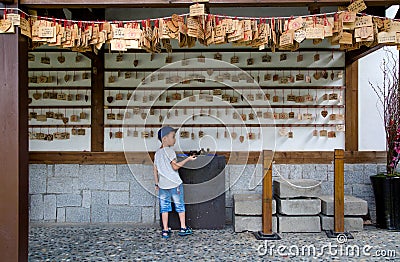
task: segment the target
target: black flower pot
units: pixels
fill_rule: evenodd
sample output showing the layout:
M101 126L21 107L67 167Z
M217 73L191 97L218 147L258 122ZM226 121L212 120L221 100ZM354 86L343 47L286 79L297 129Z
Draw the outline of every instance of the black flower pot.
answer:
M392 230L400 230L400 176L392 176L376 175L370 177L372 183L375 199L376 209L377 227Z

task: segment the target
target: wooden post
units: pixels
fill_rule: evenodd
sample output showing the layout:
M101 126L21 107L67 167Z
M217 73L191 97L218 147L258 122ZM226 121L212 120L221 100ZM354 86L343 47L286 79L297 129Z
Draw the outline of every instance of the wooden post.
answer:
M338 242L340 237L341 239L344 235L347 239L351 239L355 238L348 232L345 232L344 227L344 149L335 149L334 154L334 229L326 232L328 238L336 238Z
M351 59L350 55L346 54L346 64L346 68L345 79L346 83L345 96L345 105L346 103L345 112L345 131L345 151L358 151L358 60L351 62L352 57Z
M0 55L1 59L0 74L0 121L1 125L0 132L0 165L1 169L0 176L0 247L1 261L28 261L28 228L29 224L28 209L28 135L28 94L27 89L28 81L28 60L27 56L28 52L28 45L27 38L20 35L18 27L15 27L16 33L12 34L0 34ZM18 5L10 5L9 7L18 7ZM1 3L0 7L4 7Z
M334 160L334 230L336 233L340 232L344 232L344 150L340 149L335 149Z
M92 103L91 108L91 152L104 152L104 51L102 50L97 54L91 53L89 57L91 58L92 68L92 82L91 99Z
M258 231L255 235L258 240L277 240L281 239L280 236L272 231L272 202L273 198L272 189L272 170L273 152L269 150L270 151L263 151L263 169L262 192L262 231Z
M272 234L272 151L264 151L263 177L262 188L262 230L263 234Z

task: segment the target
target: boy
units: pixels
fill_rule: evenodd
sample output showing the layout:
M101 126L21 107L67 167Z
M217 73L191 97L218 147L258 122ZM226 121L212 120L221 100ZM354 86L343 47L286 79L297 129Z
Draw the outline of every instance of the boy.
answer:
M180 162L177 162L176 154L172 148L176 141L175 136L177 129L168 126L164 126L158 132L158 138L162 144L160 148L156 151L154 159L154 168L155 188L159 191L160 211L162 215L162 225L163 223L162 237L166 239L170 237L171 231L168 226L168 212L172 211L171 202L171 198L174 200L175 208L179 215L181 228L178 234L184 236L192 234L192 229L185 224L185 208L182 181L177 170L188 162L196 159L196 156L191 156Z

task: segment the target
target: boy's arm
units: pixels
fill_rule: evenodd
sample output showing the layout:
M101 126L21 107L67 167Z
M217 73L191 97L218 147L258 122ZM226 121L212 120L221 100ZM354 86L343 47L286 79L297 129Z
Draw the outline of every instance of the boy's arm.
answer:
M153 165L153 172L155 181L155 185L158 186L158 181L159 183L158 178L158 173L156 165Z
M172 160L171 163L173 169L176 170L177 170L185 165L188 161L192 161L192 160L196 159L196 156L192 155L194 156L190 156L183 160L179 162L176 161L176 159Z

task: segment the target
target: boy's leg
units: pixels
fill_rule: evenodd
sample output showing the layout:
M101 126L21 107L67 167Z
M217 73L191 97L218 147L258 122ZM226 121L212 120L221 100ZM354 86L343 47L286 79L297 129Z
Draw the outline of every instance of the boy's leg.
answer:
M183 186L181 183L181 185L174 189L172 193L172 198L175 204L175 208L179 215L180 222L181 228L186 228L185 217L185 206L184 199Z
M185 217L185 212L180 212L179 214L178 212L181 226L181 228L186 228Z
M164 212L163 211L162 216L163 230L167 230L169 229L168 224L168 217L169 213L168 212Z
M160 212L161 214L163 226L163 230L167 230L169 229L168 224L168 212L172 211L171 202L171 197L170 190L166 189L161 189L160 187L159 192Z

